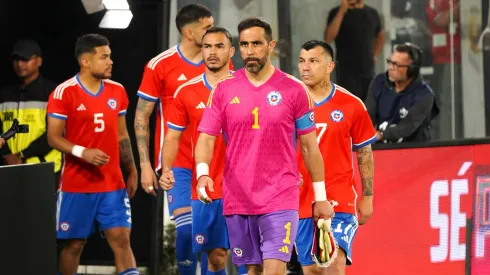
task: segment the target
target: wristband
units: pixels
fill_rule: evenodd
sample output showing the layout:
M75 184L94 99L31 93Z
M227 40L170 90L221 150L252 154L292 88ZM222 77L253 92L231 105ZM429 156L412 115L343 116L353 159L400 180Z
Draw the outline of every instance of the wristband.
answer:
M84 151L87 148L78 145L74 145L76 146L73 146L71 154L79 158L82 158L82 155Z
M325 182L323 181L319 182L313 182L314 193L315 197L315 201L326 201L327 199L327 195L326 193Z
M198 163L196 167L197 181L202 176L208 176L209 174L209 168L208 164L204 163Z

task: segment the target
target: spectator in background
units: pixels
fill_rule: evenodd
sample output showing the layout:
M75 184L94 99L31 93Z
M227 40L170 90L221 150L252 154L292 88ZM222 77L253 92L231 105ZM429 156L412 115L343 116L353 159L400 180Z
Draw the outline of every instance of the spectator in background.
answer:
M387 60L389 68L387 72L379 74L375 77L371 85L366 101L366 107L373 122L377 130L377 141L390 142L426 141L431 139L429 131L431 121L439 112L438 108L435 102L435 96L428 84L425 82L419 72L422 61L422 52L418 46L409 43L405 43L396 47L391 57Z
M29 124L29 133L18 134L6 142L0 151L5 164L11 165L27 163L54 162L55 172L59 171L61 167L61 153L51 148L47 142L46 127L46 105L50 94L56 86L55 83L43 77L40 73L39 69L42 64L42 53L40 47L35 41L29 40L20 40L14 46L12 56L13 68L19 79L18 83L6 87L0 91L0 131L5 132L11 127L14 119L17 118L21 124Z
M433 131L437 139L449 140L453 138L452 132L453 132L452 120L454 115L454 138L463 138L463 120L461 66L461 37L459 21L459 7L458 0L428 0L426 8L429 28L432 33L432 47L434 70L434 82L433 86L437 100L441 109L441 115L435 122ZM451 88L454 88L454 102L452 102ZM454 75L452 75L451 68L451 61L454 65ZM452 1L453 9L450 11L450 1ZM451 46L453 49L453 55L451 58ZM454 114L452 108L452 104L454 104ZM451 21L451 12L452 16L453 21Z
M338 63L337 67L339 71L338 76L337 83L364 101L368 91L370 83L375 73L374 67L377 57L383 49L384 37L380 17L375 9L364 4L364 0L341 0L341 5L332 9L329 13L325 33L325 40L329 43L335 41Z

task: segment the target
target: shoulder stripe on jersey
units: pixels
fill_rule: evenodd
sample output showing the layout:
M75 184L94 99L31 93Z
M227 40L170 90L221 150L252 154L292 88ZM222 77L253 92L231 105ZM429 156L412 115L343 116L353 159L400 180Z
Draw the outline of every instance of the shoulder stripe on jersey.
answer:
M62 99L62 97L64 92L67 87L71 87L72 86L77 85L77 81L76 81L75 77L72 78L64 82L56 87L53 93L53 99L63 100Z
M310 109L314 108L314 102L312 97L307 86L301 81L295 77L291 75L287 74L286 75L287 77L295 81L301 85L304 89L308 99L308 108Z
M235 77L231 74L228 75L218 80L214 86L212 90L208 99L208 101L206 105L209 107L211 107L212 99L216 88L218 84L224 81L229 79L233 79Z
M155 57L151 60L149 61L147 67L153 70L154 70L157 64L162 60L173 55L173 54L177 53L177 49L176 46L173 47Z
M179 93L181 89L187 86L201 82L203 77L203 74L202 74L186 82L179 86L174 94L174 98L176 98L178 93Z
M110 79L104 79L103 81L108 83L117 85L124 88L124 87L121 83L114 81Z
M367 109L364 103L361 99L354 95L344 88L336 84L335 85L336 87L339 91L344 93L354 98L359 102L360 102L364 109L364 110L368 110Z

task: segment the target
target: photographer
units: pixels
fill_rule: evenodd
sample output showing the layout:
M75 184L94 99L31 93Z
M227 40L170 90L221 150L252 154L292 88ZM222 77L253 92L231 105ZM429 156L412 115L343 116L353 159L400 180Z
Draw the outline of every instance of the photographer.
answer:
M46 129L46 108L47 100L50 94L55 89L56 84L40 75L39 69L42 63L42 53L40 47L35 41L29 40L20 40L15 45L11 55L13 68L19 79L19 83L3 88L0 92L0 133L4 133L12 127L16 119L22 124L27 124L29 128L28 133L22 133L16 135L7 141L3 140L0 152L5 165L13 165L27 163L54 162L56 173L61 169L61 153L51 148L47 142Z
M428 84L425 82L420 74L420 67L422 63L422 52L418 46L409 43L405 43L397 46L391 57L387 60L389 67L388 71L377 75L372 82L366 102L366 107L373 122L377 130L377 140L383 142L409 142L418 141L418 142L431 140L429 129L431 124L431 120L440 112L435 102L435 96Z

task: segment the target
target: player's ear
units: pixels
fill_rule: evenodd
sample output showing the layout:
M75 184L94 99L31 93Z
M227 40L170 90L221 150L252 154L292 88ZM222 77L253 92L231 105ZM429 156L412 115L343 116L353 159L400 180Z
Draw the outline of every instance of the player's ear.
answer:
M276 45L276 41L275 40L271 40L268 44L269 49L269 53L272 54L274 50Z
M335 62L331 60L330 59L328 66L328 73L330 73L334 70L335 66Z
M230 58L234 56L235 50L235 49L236 48L232 47L231 46L229 54Z

